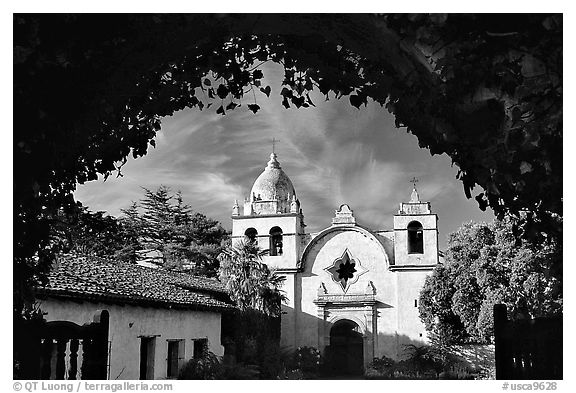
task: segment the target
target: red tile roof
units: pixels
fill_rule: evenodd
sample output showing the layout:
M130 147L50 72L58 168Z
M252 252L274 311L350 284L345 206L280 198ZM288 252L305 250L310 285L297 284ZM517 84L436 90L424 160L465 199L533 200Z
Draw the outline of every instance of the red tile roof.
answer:
M68 254L59 257L48 276L48 282L46 286L36 288L37 296L42 297L54 297L108 302L165 308L179 308L203 310L219 310L230 309L234 308L222 283L215 279L191 275L190 273L169 271L161 268L153 268L121 262L116 262L93 256L72 255Z

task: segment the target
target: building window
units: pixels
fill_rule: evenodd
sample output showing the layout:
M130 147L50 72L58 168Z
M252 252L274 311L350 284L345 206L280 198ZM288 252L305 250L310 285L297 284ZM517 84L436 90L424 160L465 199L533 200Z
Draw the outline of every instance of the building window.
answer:
M282 255L282 249L283 245L282 240L283 233L281 229L279 227L275 226L270 231L270 245L269 249L270 249L269 255L273 256Z
M140 380L147 380L154 379L154 363L155 345L156 337L140 337Z
M248 228L245 232L245 241L248 243L255 243L257 240L258 231L254 228Z
M193 340L194 345L193 352L193 357L194 359L198 359L203 357L207 354L208 350L208 341L205 337L201 339L197 339Z
M416 298L414 301L414 307L418 307L418 301Z
M184 340L168 340L167 361L167 378L175 378L178 376L178 372L183 360L184 354Z
M411 221L407 227L408 231L408 254L423 254L423 228L421 224L416 221Z

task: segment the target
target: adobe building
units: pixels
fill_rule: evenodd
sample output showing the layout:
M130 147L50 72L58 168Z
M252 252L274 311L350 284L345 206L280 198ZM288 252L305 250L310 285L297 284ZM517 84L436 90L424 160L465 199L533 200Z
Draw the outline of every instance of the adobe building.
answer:
M36 289L36 295L40 309L44 312L46 321L64 321L81 325L91 322L94 316L105 310L109 316L106 374L101 379L119 380L162 379L176 378L180 369L189 359L201 357L206 350L219 355L224 355L224 348L221 342L222 315L235 307L222 284L214 279L127 263L111 261L99 257L67 254L59 257L56 264L50 271L47 284ZM66 375L70 372L71 355L74 351L75 364L82 365L85 349L82 343L72 350L72 340L48 342L48 363L52 363L43 379L58 379L58 362L62 361L63 379L83 379L81 366L74 367L73 376ZM63 347L58 351L58 346L63 343ZM43 374L46 366L42 366Z
M293 184L281 167L276 154L272 153L265 169L255 181L242 209L236 200L232 213L232 240L234 244L244 241L255 241L261 249L269 250L263 261L287 279L283 288L289 301L283 306L281 344L290 347L311 346L319 349L327 359L331 360L340 373L358 373L376 357L384 355L397 359L402 357L404 344L423 344L426 340L425 328L419 318L418 307L419 293L427 276L439 262L437 216L431 210L430 203L421 201L415 187L408 202L401 202L392 228L387 230L372 230L358 224L350 207L344 203L336 210L329 226L317 233L306 233L302 209Z

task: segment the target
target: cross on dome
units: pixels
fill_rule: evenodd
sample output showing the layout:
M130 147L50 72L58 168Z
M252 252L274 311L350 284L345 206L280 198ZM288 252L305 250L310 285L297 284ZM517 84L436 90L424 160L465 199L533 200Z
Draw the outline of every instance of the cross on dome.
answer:
M272 153L275 153L275 146L277 142L280 142L280 140L276 139L273 136L272 141Z

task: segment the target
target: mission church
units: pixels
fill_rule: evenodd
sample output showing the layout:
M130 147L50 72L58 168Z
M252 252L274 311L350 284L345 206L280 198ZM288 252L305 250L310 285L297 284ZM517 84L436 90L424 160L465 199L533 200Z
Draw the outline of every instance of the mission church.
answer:
M386 356L397 359L402 357L405 344L423 344L426 340L426 330L419 318L418 305L419 293L427 276L439 262L437 215L431 212L430 203L421 201L415 186L408 202L401 202L390 230L370 230L358 224L349 205L343 204L336 210L329 226L316 233L306 233L302 208L291 180L282 169L275 153L272 153L265 169L255 181L242 209L236 200L232 212L232 237L234 245L244 241L256 242L261 249L270 250L262 261L286 278L283 288L288 300L283 306L281 321L281 345L293 348L304 346L314 347L340 367L340 372L358 373L376 357Z

